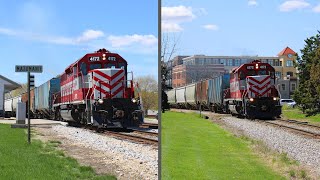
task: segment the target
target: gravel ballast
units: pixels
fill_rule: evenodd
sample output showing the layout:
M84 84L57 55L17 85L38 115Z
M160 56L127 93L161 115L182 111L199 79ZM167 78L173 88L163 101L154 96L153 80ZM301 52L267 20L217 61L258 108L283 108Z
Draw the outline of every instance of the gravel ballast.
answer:
M320 175L320 140L314 139L293 133L281 128L271 126L261 123L244 119L240 119L233 117L225 117L221 119L226 125L241 131L246 135L251 138L263 141L269 148L279 151L280 153L284 152L288 154L292 158L298 161L311 167L316 173L316 174Z
M136 176L129 179L133 179L139 178L146 179L158 179L158 150L154 146L150 146L142 144L138 144L124 140L117 139L100 134L95 133L92 131L85 129L56 125L49 129L52 133L57 135L66 139L72 143L83 146L90 149L97 150L104 153L109 157L112 157L112 162L117 163L117 161L121 162L119 166L123 166L124 163L126 167L119 167L119 171L124 171L121 173L128 173L128 168ZM127 174L124 178L128 178ZM122 179L121 176L117 178ZM138 176L135 174L139 174Z

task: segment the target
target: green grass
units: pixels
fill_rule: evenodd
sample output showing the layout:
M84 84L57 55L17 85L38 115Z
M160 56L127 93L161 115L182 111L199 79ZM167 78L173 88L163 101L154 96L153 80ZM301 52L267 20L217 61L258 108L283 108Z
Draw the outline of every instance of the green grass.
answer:
M43 143L38 140L32 140L31 146L27 142L27 136L24 129L15 128L11 129L9 125L0 124L0 179L23 179L27 180L36 179L47 179L45 180L55 179L117 179L112 176L98 176L90 166L80 166L75 159L65 156L62 151L57 150L56 147L62 142L56 141L50 141L47 143Z
M282 115L285 119L298 120L314 122L319 122L320 124L320 114L313 116L306 117L306 114L303 114L301 110L297 107L293 108L291 108L287 106L283 106L282 109Z
M173 179L286 179L276 173L263 163L261 159L250 150L249 146L249 142L242 138L238 138L220 128L219 126L201 118L195 114L188 114L171 112L162 113L162 166L162 180Z

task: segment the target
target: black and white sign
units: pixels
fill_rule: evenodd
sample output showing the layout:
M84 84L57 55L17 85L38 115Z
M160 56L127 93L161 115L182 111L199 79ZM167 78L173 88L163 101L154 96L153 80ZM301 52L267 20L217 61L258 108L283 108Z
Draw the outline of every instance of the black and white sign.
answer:
M89 57L89 61L93 62L96 61L100 61L100 57Z
M108 57L108 60L111 61L116 61L116 57Z
M15 68L15 72L27 72L42 73L43 71L43 67L40 65L16 65Z

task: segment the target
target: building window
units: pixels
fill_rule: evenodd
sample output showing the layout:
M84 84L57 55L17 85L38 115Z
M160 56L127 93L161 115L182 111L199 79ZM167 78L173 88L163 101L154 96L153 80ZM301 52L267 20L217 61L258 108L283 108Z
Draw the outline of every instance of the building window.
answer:
M241 64L239 63L241 63L240 59L235 59L235 66L240 66Z
M220 64L224 64L226 66L227 65L226 60L227 59L220 59Z
M248 62L248 59L241 59L241 64L244 64Z
M281 84L282 86L282 90L285 91L285 84Z
M294 91L295 91L296 87L296 85L297 84L293 83L291 85L291 90Z
M233 59L228 59L227 62L227 66L232 66L233 64Z
M280 66L280 61L279 60L275 60L274 66Z
M281 78L281 72L276 71L275 74L276 78L282 79Z
M287 78L288 76L293 77L293 72L287 72Z
M286 63L287 68L288 67L292 67L293 65L293 61L291 60L287 60Z
M274 62L273 59L269 59L268 62L271 66L274 66Z

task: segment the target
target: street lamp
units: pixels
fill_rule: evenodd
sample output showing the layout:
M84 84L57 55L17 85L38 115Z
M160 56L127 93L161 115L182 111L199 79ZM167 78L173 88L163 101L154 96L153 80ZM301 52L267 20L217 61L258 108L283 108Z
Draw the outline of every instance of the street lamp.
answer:
M290 84L291 86L290 81L291 77L290 79L290 75L291 74L287 75L287 79L289 80L289 84L288 82L289 86L288 88L289 98L291 97L290 94Z

